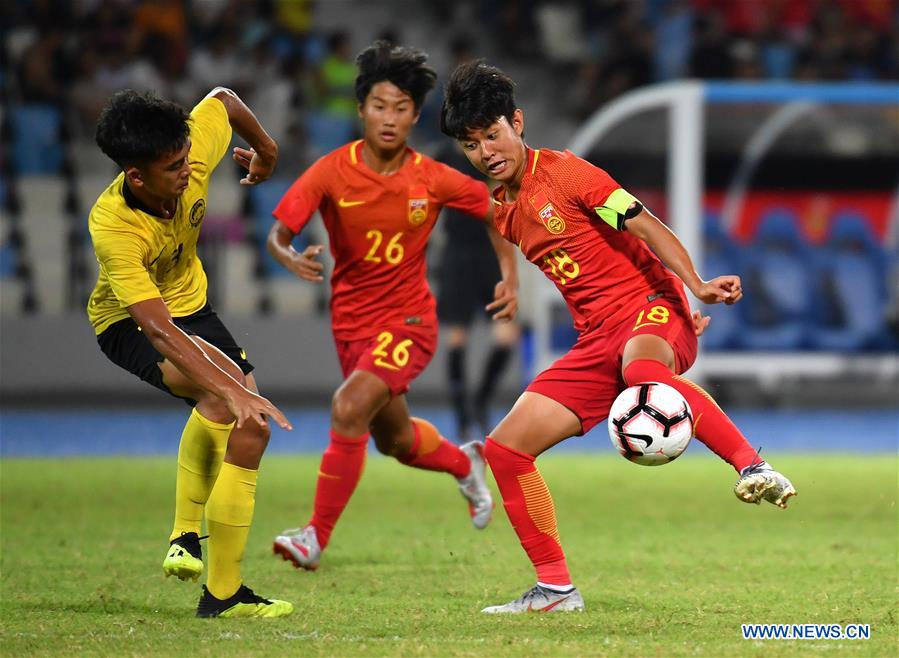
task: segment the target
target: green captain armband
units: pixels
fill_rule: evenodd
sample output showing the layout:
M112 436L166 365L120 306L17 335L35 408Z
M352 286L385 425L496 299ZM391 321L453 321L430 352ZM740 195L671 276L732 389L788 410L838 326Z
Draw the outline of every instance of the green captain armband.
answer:
M619 187L609 195L604 205L594 209L601 219L613 228L617 230L623 230L625 221L637 215L644 209L638 199L623 189Z

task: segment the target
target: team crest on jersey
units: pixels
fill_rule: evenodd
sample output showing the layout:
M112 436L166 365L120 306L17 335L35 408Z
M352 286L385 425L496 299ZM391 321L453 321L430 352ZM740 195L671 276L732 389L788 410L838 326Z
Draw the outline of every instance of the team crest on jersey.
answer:
M551 203L547 203L538 213L547 229L551 234L560 234L565 230L566 226L564 221L559 215Z
M201 224L205 216L206 206L204 199L200 198L194 203L189 214L189 222L191 227L196 228Z
M428 200L427 191L424 186L417 186L410 189L408 203L408 215L409 223L413 226L419 226L426 220L428 212Z
M542 190L528 200L535 209L543 224L550 233L557 235L565 231L566 224Z

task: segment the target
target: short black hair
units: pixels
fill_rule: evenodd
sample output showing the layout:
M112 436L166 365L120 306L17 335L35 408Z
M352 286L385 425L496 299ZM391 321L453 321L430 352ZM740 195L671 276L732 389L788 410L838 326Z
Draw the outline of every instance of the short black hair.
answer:
M440 128L443 133L458 140L464 139L471 129L485 129L504 116L511 122L516 108L514 97L514 82L501 70L480 59L457 66L446 85L440 120Z
M361 52L356 59L359 72L355 82L355 92L358 103L363 104L371 89L378 82L389 81L411 97L417 111L421 108L428 93L436 85L436 72L427 63L428 55L422 51L407 47L395 46L386 41L378 40Z
M114 93L104 108L99 118L95 135L96 142L102 151L122 168L135 165L143 165L183 148L188 139L190 130L189 126L190 114L182 107L172 102L160 99L151 93L140 93L130 89Z

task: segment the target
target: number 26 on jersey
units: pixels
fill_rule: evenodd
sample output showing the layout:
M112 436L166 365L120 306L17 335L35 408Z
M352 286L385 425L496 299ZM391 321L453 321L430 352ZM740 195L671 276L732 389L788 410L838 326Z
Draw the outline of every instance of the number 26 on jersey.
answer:
M376 263L380 263L384 261L391 265L397 265L403 260L404 254L404 246L399 242L404 232L398 232L389 239L382 249L382 244L384 241L384 235L380 230L372 229L366 232L366 239L371 242L369 250L364 259L366 261Z

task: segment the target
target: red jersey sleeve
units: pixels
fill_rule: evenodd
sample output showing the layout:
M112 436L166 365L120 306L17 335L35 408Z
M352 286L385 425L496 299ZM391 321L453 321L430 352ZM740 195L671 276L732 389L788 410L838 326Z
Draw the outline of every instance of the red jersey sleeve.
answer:
M485 183L474 179L443 163L436 163L436 171L434 189L440 205L449 207L463 212L481 220L486 217L490 200L489 191Z
M604 170L584 160L577 158L577 165L573 167L575 189L579 190L579 203L589 216L593 217L597 216L613 228L621 231L624 227L624 217L633 203L639 203L637 199L625 190Z
M300 232L319 208L326 193L326 187L325 182L328 178L329 167L325 158L321 158L305 171L290 187L281 199L273 212L274 217L296 233Z

